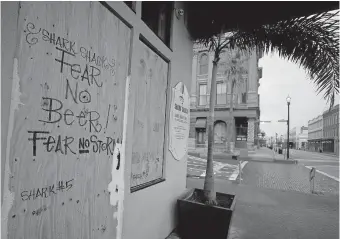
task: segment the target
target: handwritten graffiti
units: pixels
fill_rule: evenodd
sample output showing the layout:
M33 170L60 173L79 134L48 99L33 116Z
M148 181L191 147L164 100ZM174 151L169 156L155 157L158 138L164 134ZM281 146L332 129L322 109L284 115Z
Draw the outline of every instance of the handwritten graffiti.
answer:
M47 198L57 194L60 192L69 191L73 186L72 181L73 183L74 179L72 179L65 182L66 181L60 181L56 184L40 188L33 189L26 191L22 191L20 195L21 195L21 199L24 201L29 200L34 200L38 198Z
M27 132L33 136L27 139L33 142L33 156L37 156L37 147L39 142L39 147L44 147L47 152L51 152L58 153L66 155L69 153L74 154L85 154L90 152L99 154L104 153L107 155L113 155L114 150L116 146L116 140L110 137L105 137L105 139L99 139L96 135L92 135L88 138L82 137L76 139L71 136L66 136L58 135L56 136L50 135L50 132L42 131L29 131Z
M34 45L38 43L40 38L43 42L47 42L53 45L62 52L62 58L65 57L65 52L68 55L75 56L78 54L80 54L82 58L86 60L86 62L95 64L98 67L109 72L111 76L114 76L116 72L116 60L112 57L110 58L106 56L100 55L90 50L85 47L80 45L77 48L77 43L65 37L59 36L56 33L48 31L47 29L41 28L36 27L34 23L28 22L25 29L26 37L26 42L30 45Z
M55 59L59 64L60 62L60 72L63 73L64 69L64 67L69 66L69 72L73 79L77 80L79 79L82 81L86 80L87 81L89 86L93 85L95 83L97 87L102 87L104 83L98 83L98 76L100 76L101 72L99 68L87 64L83 67L82 68L80 64L75 64L71 63L68 61L66 61L65 53L69 55L74 57L75 55L62 49L57 47L56 49L61 52L61 58L59 59Z
M38 29L40 30L36 30L35 26L34 24L29 22L29 24L28 22L26 26L26 30L28 33L26 35L26 42L31 45L33 45L37 43L39 38L35 37L35 35L40 33L41 32L41 28Z
M88 62L91 63L95 63L95 65L102 68L102 69L109 70L112 76L116 75L115 74L115 66L116 64L115 59L107 60L109 59L105 56L101 56L96 53L89 50L84 47L80 47L80 53L83 58Z
M93 153L99 153L106 152L107 155L113 155L114 150L116 143L114 139L110 137L106 137L106 141L99 140L96 135L91 135L90 138L84 138L84 137L79 139L79 153L89 153L89 149L91 148Z
M69 94L71 95L74 102L74 103L78 104L78 102L85 103L90 103L91 101L91 95L89 91L85 89L86 90L83 90L78 93L78 82L76 82L76 86L74 90L73 91L67 78L66 81L66 88L65 99L68 99Z
M63 104L60 100L48 97L42 97L43 102L41 109L46 112L46 117L43 119L39 119L40 122L54 124L59 122L63 122L67 125L77 124L81 127L85 127L89 129L89 132L101 132L103 124L99 123L101 117L99 113L96 111L80 110L80 112L76 113L72 110L67 108L65 109L63 108Z

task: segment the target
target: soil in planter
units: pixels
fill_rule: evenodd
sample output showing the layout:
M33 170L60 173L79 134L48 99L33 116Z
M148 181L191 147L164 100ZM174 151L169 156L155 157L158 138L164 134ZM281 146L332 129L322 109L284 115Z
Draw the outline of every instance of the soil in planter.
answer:
M234 199L234 195L232 195L216 193L216 200L217 206L225 208L230 208L232 204ZM203 190L195 190L193 193L187 200L196 202L200 203L205 204L204 195L204 194Z

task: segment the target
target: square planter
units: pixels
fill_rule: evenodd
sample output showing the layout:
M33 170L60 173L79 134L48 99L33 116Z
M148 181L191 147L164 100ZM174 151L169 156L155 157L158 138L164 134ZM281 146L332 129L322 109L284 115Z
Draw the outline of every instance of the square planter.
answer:
M179 219L178 232L181 239L227 239L229 229L232 219L233 212L235 208L236 199L236 195L232 194L216 193L216 200L219 202L223 202L224 205L220 206L209 206L191 199L194 194L198 195L203 194L203 190L199 189L191 189L182 199L178 199Z

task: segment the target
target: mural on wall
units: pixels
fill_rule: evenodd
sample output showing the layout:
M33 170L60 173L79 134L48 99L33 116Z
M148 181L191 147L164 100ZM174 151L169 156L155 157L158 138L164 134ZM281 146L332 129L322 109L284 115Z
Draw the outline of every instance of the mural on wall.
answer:
M9 179L4 191L9 195L4 200L3 222L6 221L5 238L33 238L37 239L58 238L116 238L118 220L113 216L117 211L117 201L113 200L123 179L118 179L122 173L120 165L126 78L128 73L131 30L100 3L88 2L79 3L61 2L21 2L19 12L18 29L17 52L14 61L12 105L13 119L10 129L7 161L8 169L6 173ZM107 187L110 183L116 190Z
M130 186L133 190L146 184L151 184L163 179L164 153L165 124L166 116L165 111L166 107L168 63L141 41L139 43L139 59L137 89L135 105L133 134L132 153L131 176Z
M172 89L172 98L170 112L170 120L169 127L170 125L169 136L169 149L172 154L177 161L184 157L187 152L188 148L188 142L190 121L190 97L186 87L181 81Z

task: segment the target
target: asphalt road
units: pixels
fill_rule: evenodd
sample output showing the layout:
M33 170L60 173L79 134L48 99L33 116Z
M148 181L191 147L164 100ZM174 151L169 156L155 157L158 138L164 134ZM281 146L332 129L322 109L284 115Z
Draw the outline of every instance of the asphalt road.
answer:
M309 169L313 167L315 167L318 172L335 180L339 182L339 157L324 154L299 150L291 150L292 158L293 158L298 161L298 164L303 165L307 168Z

